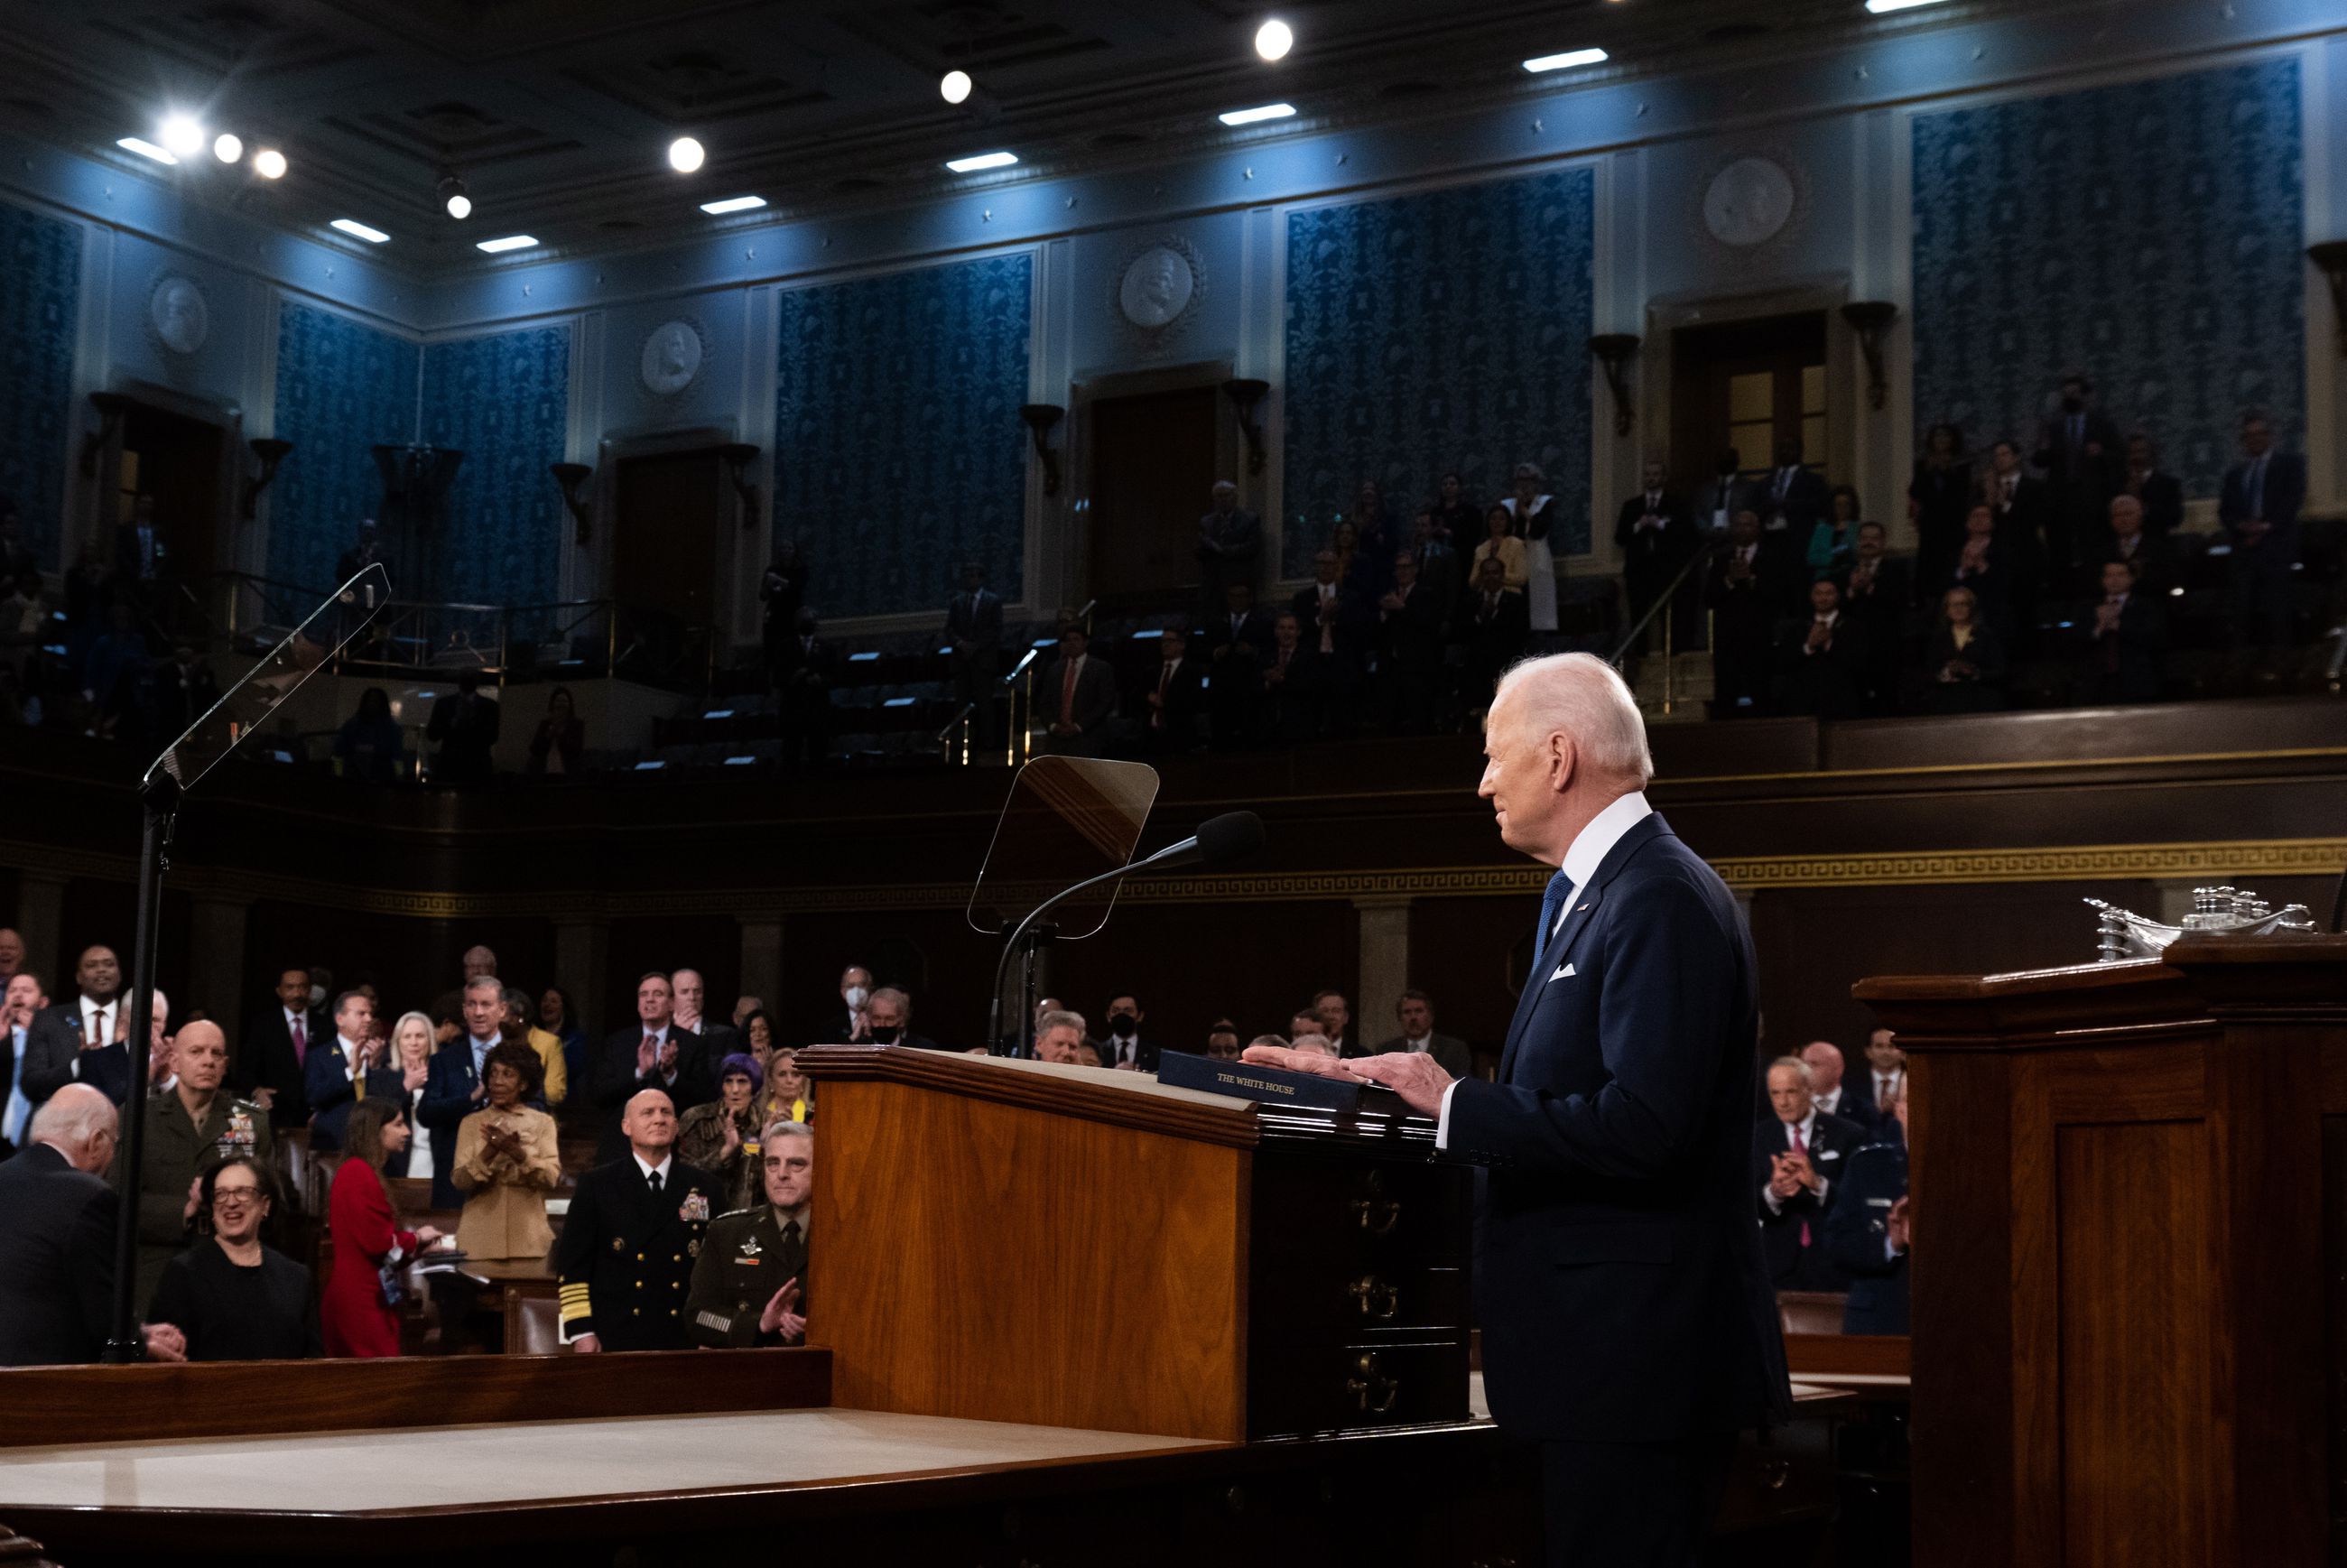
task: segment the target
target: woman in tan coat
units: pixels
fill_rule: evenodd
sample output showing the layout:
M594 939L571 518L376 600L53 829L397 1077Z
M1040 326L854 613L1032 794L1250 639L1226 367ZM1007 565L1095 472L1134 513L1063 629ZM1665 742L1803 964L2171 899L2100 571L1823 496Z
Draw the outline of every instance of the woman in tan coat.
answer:
M457 1229L457 1246L473 1261L543 1259L554 1237L546 1214L545 1194L560 1181L560 1160L555 1118L522 1103L539 1090L545 1066L529 1044L507 1040L488 1051L482 1071L487 1107L466 1117L458 1127L452 1179L467 1195Z

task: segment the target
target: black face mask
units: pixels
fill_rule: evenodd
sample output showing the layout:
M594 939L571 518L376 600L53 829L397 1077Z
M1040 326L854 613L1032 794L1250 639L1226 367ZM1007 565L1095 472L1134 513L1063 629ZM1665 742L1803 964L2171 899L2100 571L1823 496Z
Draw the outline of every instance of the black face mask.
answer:
M1133 1014L1119 1013L1112 1016L1109 1020L1112 1034L1121 1037L1130 1037L1136 1032L1138 1020Z
M876 1043L886 1045L895 1043L901 1038L902 1029L897 1026L880 1027L875 1026L869 1031L870 1039Z

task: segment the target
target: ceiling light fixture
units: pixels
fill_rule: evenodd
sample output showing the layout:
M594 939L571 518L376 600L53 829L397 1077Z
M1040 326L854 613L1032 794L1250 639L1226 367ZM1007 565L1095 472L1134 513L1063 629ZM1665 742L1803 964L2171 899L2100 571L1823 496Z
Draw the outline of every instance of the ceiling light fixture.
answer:
M705 161L706 152L702 143L691 137L680 137L672 141L668 149L668 159L672 169L679 172L690 174L700 169Z
M712 215L721 215L764 208L768 203L763 196L744 195L700 204L702 211Z
M244 149L241 138L231 133L222 133L214 139L212 146L213 154L218 160L225 164L233 165L241 159Z
M1941 0L1866 0L1865 8L1870 13L1879 15L1941 3Z
M534 237L527 234L517 234L477 242L477 248L487 253L496 254L536 246L539 243Z
M254 172L262 178L273 180L282 178L287 171L287 160L282 152L273 149L261 149L254 153L252 162Z
M192 157L203 150L207 138L202 126L190 115L174 113L161 122L158 137L161 144L178 157Z
M944 74L939 82L939 93L944 101L951 105L960 105L970 97L975 84L969 73L959 69L954 69Z
M1017 154L1002 149L947 161L946 167L952 172L964 173L1010 166L1019 163Z
M1277 61L1287 56L1293 46L1294 36L1291 27L1282 20L1273 18L1264 22L1255 35L1254 46L1258 56L1266 62Z
M1220 113L1216 118L1226 126L1235 127L1293 117L1298 112L1293 105L1282 102Z
M387 233L354 220L338 217L328 225L333 229L374 244L385 243L390 237Z
M1526 72L1537 74L1604 62L1609 56L1604 48L1592 47L1525 59L1521 66Z
M437 184L436 193L449 218L459 220L469 218L474 205L463 180L453 173L443 175Z
M137 137L125 137L118 140L118 147L166 165L176 165L179 160L171 152L162 147Z

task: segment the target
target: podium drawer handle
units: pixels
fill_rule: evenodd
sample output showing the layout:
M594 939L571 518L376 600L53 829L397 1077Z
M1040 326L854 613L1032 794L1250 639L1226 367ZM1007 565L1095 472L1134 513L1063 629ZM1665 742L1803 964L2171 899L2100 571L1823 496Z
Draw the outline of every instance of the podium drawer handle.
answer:
M1364 1317L1373 1321L1386 1321L1395 1317L1399 1307L1399 1292L1396 1286L1379 1280L1372 1274L1352 1282L1348 1288Z
M1400 1207L1398 1202L1388 1199L1359 1198L1352 1201L1351 1207L1362 1230L1372 1235L1383 1235L1390 1233L1398 1222Z
M1399 1390L1398 1380L1385 1377L1380 1373L1374 1352L1364 1352L1355 1361L1355 1375L1348 1381L1348 1389L1354 1398L1358 1410L1363 1413L1384 1414L1392 1410Z

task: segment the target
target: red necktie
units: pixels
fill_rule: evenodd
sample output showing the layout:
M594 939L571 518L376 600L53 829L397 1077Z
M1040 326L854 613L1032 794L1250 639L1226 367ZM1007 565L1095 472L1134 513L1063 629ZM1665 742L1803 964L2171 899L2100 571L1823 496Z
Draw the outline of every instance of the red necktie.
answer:
M1162 664L1161 680L1157 691L1161 702L1170 689L1170 683L1176 668L1175 662L1168 661ZM1152 728L1163 729L1163 715L1162 706L1152 714Z
M1068 660L1066 663L1060 713L1060 723L1073 725L1072 705L1077 683L1078 666L1074 660Z
M1788 1124L1788 1136L1793 1152L1798 1154L1806 1154L1806 1146L1798 1124ZM1805 1217L1801 1222L1799 1233L1799 1245L1806 1248L1811 1245L1812 1239L1809 1221Z
M304 1064L306 1058L306 1032L302 1021L298 1017L291 1020L291 1036L298 1064Z

